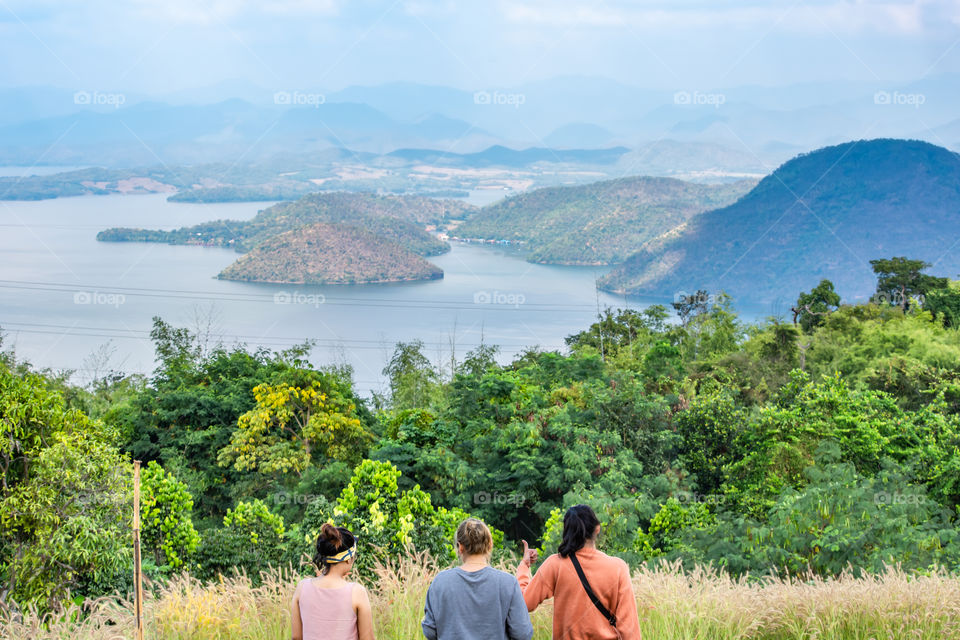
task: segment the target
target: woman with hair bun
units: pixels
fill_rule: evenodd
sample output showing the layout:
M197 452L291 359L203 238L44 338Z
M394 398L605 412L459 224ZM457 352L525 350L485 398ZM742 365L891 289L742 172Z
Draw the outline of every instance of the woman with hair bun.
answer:
M292 640L374 640L372 614L368 594L361 584L346 581L346 577L352 569L356 558L356 538L349 530L326 523L322 528L316 543L316 553L313 560L318 572L318 577L302 580L296 588L291 607Z
M546 599L554 597L553 637L568 640L640 640L641 636L636 602L628 566L622 559L608 556L596 549L596 540L602 527L592 508L587 505L576 505L567 510L563 522L562 540L557 553L547 558L531 579L530 567L537 561L537 551L524 542L524 555L517 569L517 576L527 608L531 613Z
M470 517L459 525L455 538L456 551L462 565L440 572L431 583L426 598L422 630L427 640L531 640L533 628L516 579L508 573L492 568L489 563L493 542L489 528L480 520Z

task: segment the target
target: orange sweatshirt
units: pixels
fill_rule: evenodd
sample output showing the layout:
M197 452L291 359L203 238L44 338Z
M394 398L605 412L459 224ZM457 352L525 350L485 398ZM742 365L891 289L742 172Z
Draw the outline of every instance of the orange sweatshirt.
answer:
M553 640L616 640L618 629L623 640L641 640L636 601L628 567L622 559L609 556L597 550L584 548L577 552L577 557L594 592L607 609L617 617L617 631L612 627L590 600L569 557L563 558L557 554L549 556L531 579L531 571L522 561L517 569L517 576L528 610L532 612L546 599L554 597Z

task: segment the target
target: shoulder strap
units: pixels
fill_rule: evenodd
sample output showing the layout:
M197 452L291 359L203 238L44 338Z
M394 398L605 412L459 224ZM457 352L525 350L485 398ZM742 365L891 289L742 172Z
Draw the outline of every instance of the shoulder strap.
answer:
M570 557L579 578L588 596L594 605L613 627L616 627L616 616L607 609L601 602L591 587L576 556L575 552L571 552Z

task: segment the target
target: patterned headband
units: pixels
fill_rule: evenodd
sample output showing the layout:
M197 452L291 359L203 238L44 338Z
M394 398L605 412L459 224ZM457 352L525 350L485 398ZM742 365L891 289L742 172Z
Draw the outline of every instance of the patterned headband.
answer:
M356 542L352 547L332 556L325 556L323 561L327 564L332 564L341 563L346 561L355 555L356 551Z

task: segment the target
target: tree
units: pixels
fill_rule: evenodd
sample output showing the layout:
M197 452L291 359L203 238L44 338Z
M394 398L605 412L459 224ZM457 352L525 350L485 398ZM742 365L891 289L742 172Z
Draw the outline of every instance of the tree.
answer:
M276 385L262 384L253 389L256 407L240 416L230 444L221 451L218 460L222 466L233 466L237 471L258 470L263 473L287 473L292 471L300 475L317 459L327 459L351 461L360 459L371 438L362 421L357 417L355 404L322 377L300 387L284 382Z
M424 343L418 339L410 342L398 342L390 361L383 370L383 374L388 377L391 396L390 403L394 409L408 409L428 407L437 396L439 391L439 376L427 357L423 353Z
M946 287L928 290L924 299L924 308L928 310L948 328L960 328L960 289L955 282Z
M0 501L0 548L4 553L0 563L5 579L0 595L1 602L14 601L18 606L37 605L45 609L63 601L70 590L77 591L85 581L112 584L128 570L130 557L129 508L131 499L128 462L111 446L99 440L92 434L62 432L32 459L29 479L13 487Z
M876 295L879 300L898 306L905 312L909 309L911 298L926 295L929 290L946 288L948 284L948 279L922 273L930 264L921 260L911 260L904 257L895 257L890 259L879 259L870 261L874 272L878 278Z
M111 584L125 572L129 559L128 514L129 494L128 462L115 448L117 433L75 409L69 409L53 381L30 371L14 372L4 363L0 365L0 542L0 602L22 606L36 605L43 609L57 605L71 589L81 591L85 583Z
M158 565L166 565L173 570L183 567L185 560L194 554L201 540L192 522L193 499L188 490L186 484L179 481L154 461L150 461L141 476L142 480L141 499L142 538L145 549L152 551Z
M792 308L794 325L799 323L804 332L808 332L822 324L823 318L838 307L840 303L840 297L836 292L833 284L830 280L824 279L809 293L801 292L797 301L796 306Z
M671 305L676 311L681 321L682 326L686 327L692 319L699 315L707 313L710 307L710 294L705 290L699 290L692 295L682 294Z
M285 524L282 517L274 513L260 500L240 501L232 509L228 509L223 519L223 526L205 533L198 553L202 578L213 578L219 575L229 575L236 571L242 571L255 581L259 581L259 574L270 567L279 565L288 556Z
M660 305L654 305L641 311L633 309L621 309L613 310L607 307L598 321L593 323L587 330L565 337L565 343L572 348L588 346L600 351L602 346L605 355L614 356L621 350L639 341L650 342L650 336L663 333L666 328L665 320L667 316L666 309Z

